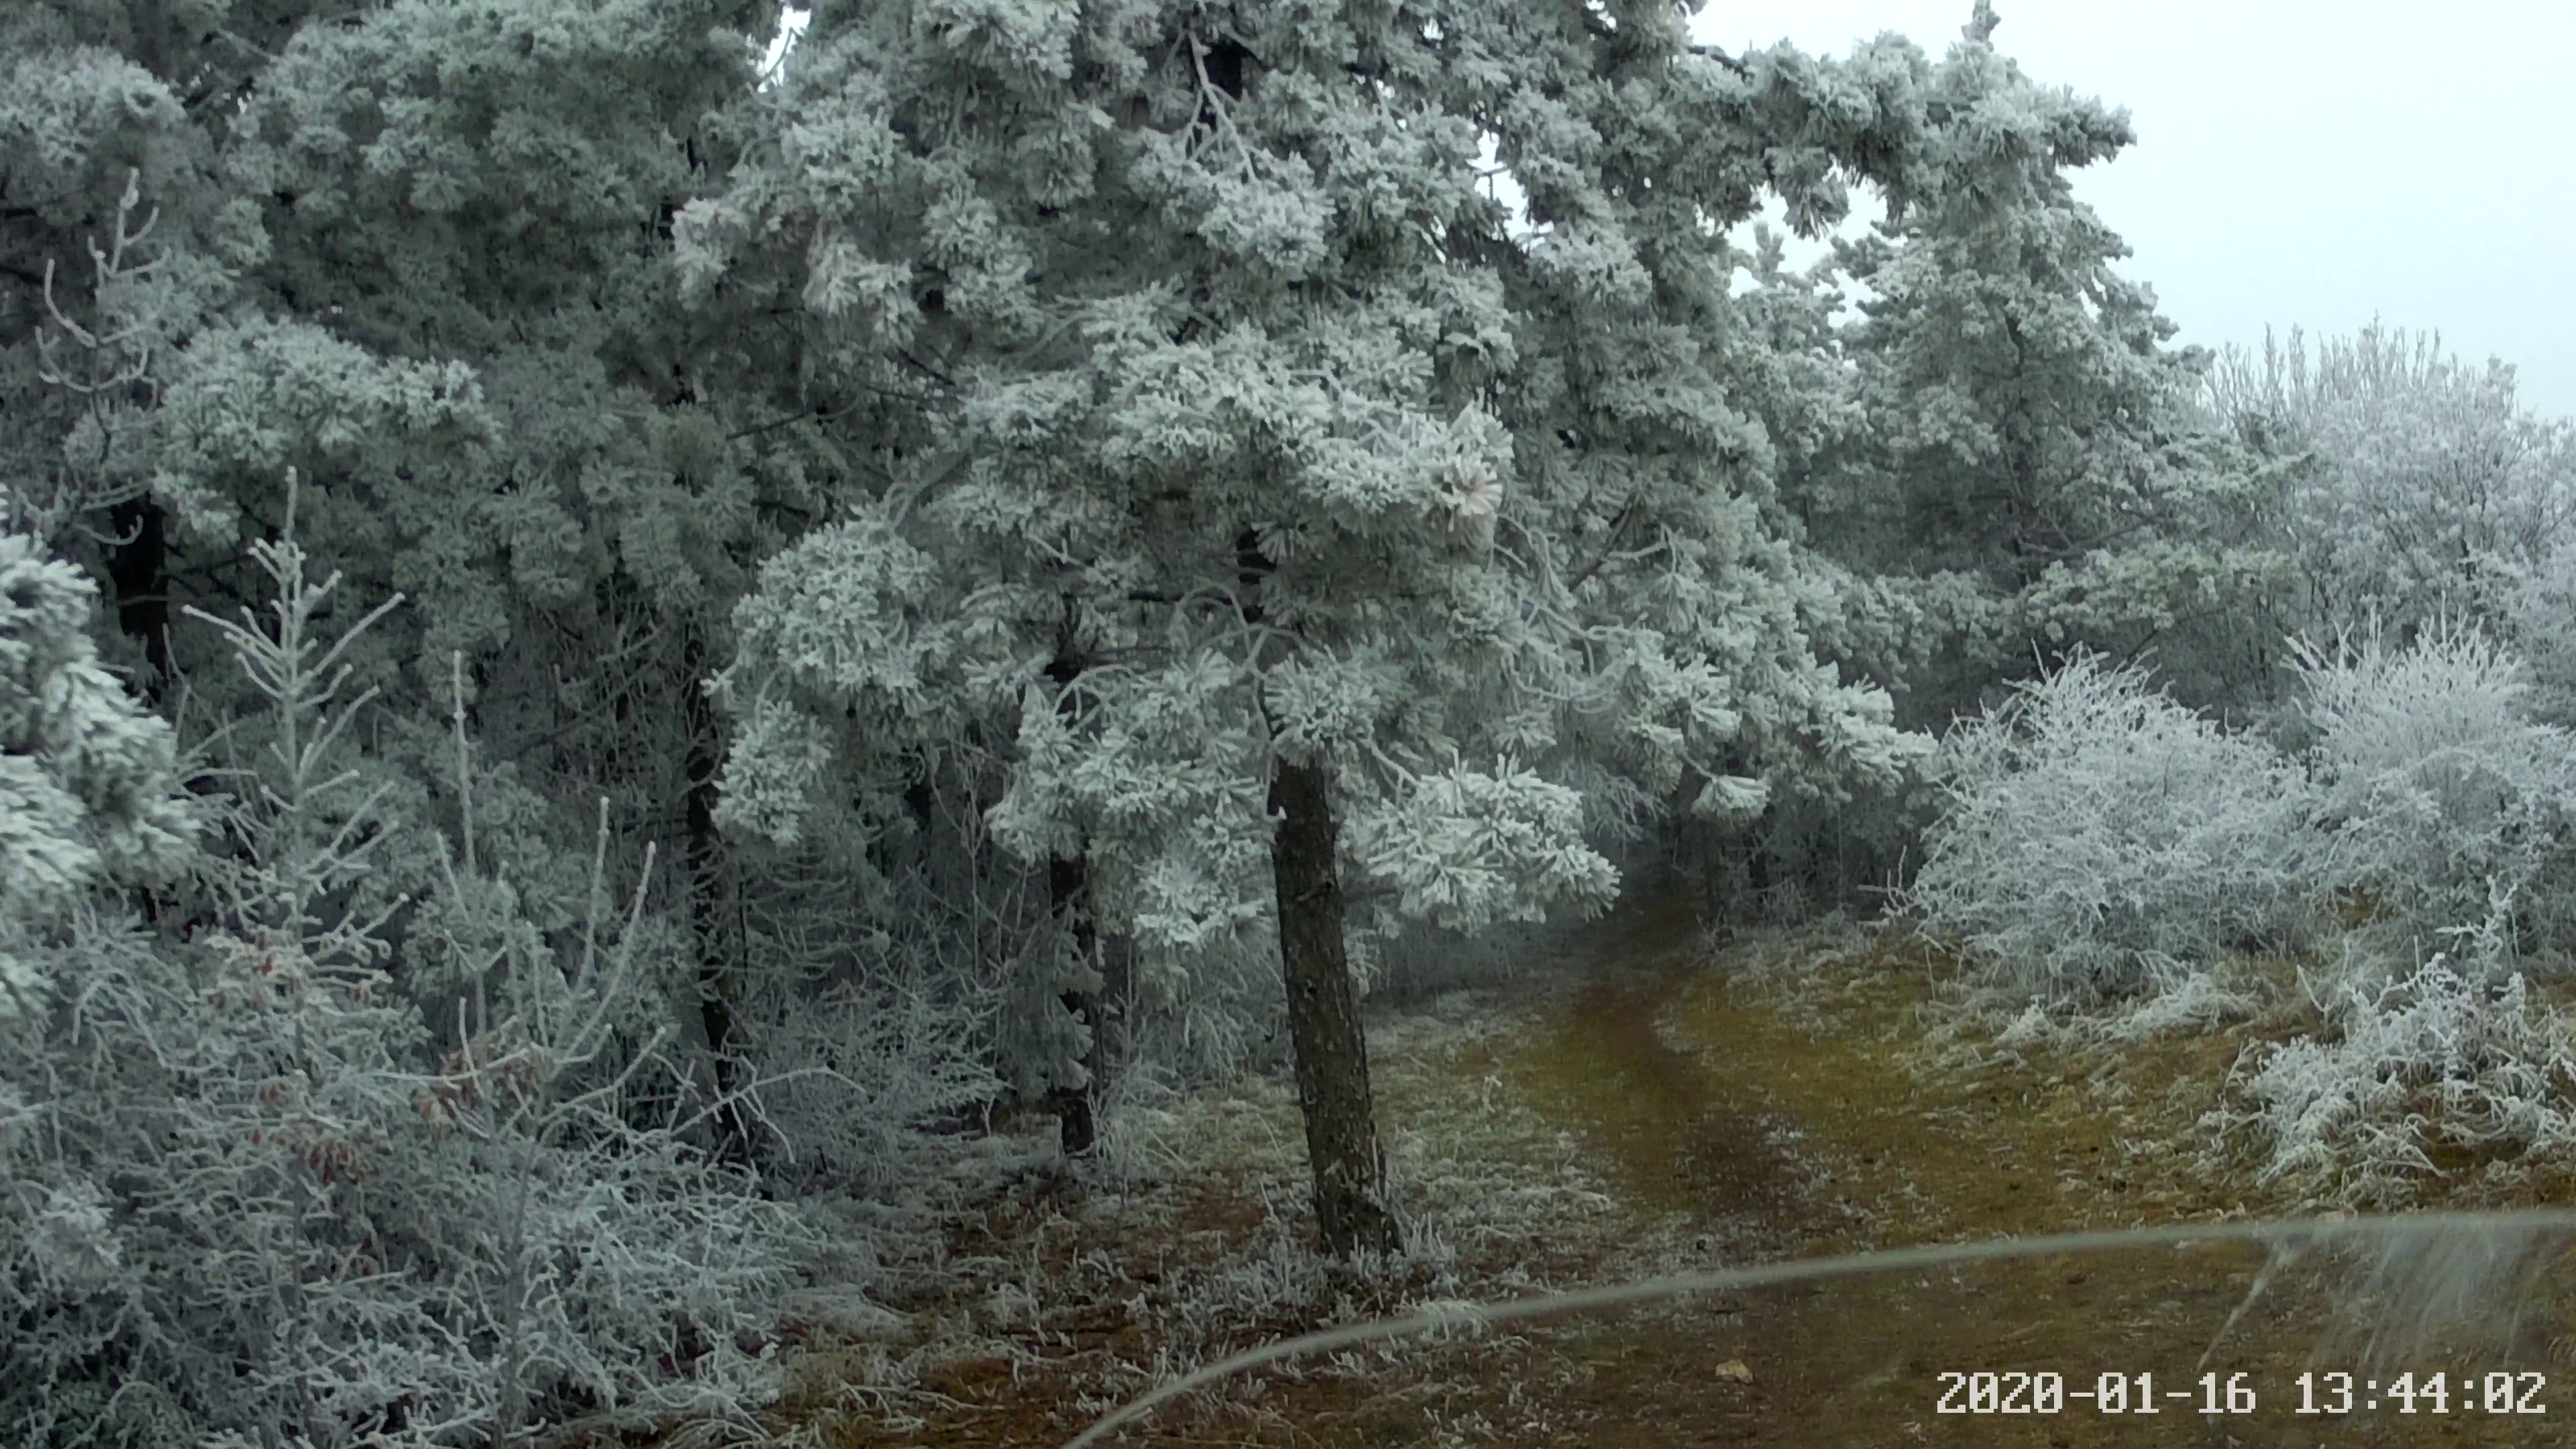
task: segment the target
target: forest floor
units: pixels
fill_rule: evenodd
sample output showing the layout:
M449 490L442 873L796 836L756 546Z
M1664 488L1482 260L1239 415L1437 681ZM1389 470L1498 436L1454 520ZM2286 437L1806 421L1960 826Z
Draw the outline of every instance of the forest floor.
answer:
M809 1337L798 1378L773 1425L779 1445L1054 1446L1170 1375L1260 1342L1440 1298L1501 1299L1675 1271L1926 1243L2274 1215L2296 1206L2210 1154L2205 1114L2250 1035L2287 1030L2278 1020L2111 1049L2009 1049L1944 1000L1954 969L1915 946L1858 932L1763 938L1711 950L1685 916L1616 917L1551 969L1372 1021L1381 1124L1414 1249L1401 1266L1369 1276L1334 1269L1308 1254L1294 1101L1278 1081L1148 1115L1118 1181L1038 1172L991 1196L950 1237L951 1288L900 1304L910 1348ZM2551 1255L2469 1280L2487 1310L2465 1329L2423 1336L2362 1299L2350 1265L2272 1265L2259 1247L2210 1244L1795 1283L1444 1341L1393 1344L1240 1375L1119 1432L1112 1444L1333 1449L1396 1445L2235 1446L2576 1443L2576 1263ZM1944 1373L2059 1374L2070 1397L2055 1413L1943 1413ZM2570 1174L2524 1172L2505 1186L2464 1172L2414 1206L2491 1207L2576 1199ZM2104 1375L2153 1380L2157 1413L2108 1413L2091 1395ZM2449 1374L2448 1412L2401 1412L2390 1381ZM2206 1373L2259 1395L2252 1413L2199 1413ZM2307 1372L2318 1409L2331 1408L2340 1370L2377 1411L2298 1414Z

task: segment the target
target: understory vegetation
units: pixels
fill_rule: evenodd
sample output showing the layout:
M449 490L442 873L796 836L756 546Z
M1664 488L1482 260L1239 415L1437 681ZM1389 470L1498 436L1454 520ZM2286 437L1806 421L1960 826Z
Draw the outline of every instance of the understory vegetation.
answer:
M1927 832L1925 863L1903 895L1910 916L1969 953L1976 993L2028 1036L2054 1025L2123 1039L2259 1016L2279 1004L2283 980L2234 968L2253 956L2293 962L2296 991L2319 1020L2315 1033L2250 1044L2231 1076L2239 1100L2208 1121L2223 1142L2256 1153L2262 1182L2294 1173L2326 1199L2389 1205L2435 1167L2430 1147L2470 1148L2502 1164L2568 1148L2576 1098L2576 1017L2533 987L2568 976L2567 882L2576 854L2576 738L2534 718L2530 686L2509 646L2467 624L2437 619L2403 647L2381 639L2297 649L2298 691L2271 727L2231 731L2177 704L2136 667L2113 668L2084 653L1947 735L1934 774L1948 798Z
M1722 938L1769 926L1871 941L1986 1054L2220 1042L2192 1170L2312 1206L2392 1206L2463 1178L2508 1188L2576 1144L2576 429L2522 408L2511 375L2395 331L2219 355L2183 346L2069 177L2131 144L2127 114L2022 74L1985 0L1941 57L1890 34L1838 58L1706 46L1674 7L1590 0L1323 6L1279 0L908 0L817 7L774 68L770 0L392 0L367 6L83 1L0 8L0 1100L0 1439L38 1449L481 1449L655 1432L692 1444L901 1434L974 1365L1077 1367L1086 1412L1302 1326L1770 1250L1609 1179L1503 1079L1486 988L1563 1006L1611 908L1695 907ZM1862 192L1886 220L1799 270L1762 208L1823 240ZM1820 949L1770 969L1821 982L1854 967Z

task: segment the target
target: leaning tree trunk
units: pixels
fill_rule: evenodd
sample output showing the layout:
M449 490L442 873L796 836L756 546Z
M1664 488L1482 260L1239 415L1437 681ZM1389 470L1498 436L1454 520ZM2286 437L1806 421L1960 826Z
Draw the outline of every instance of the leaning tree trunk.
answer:
M1314 1202L1325 1251L1345 1259L1361 1249L1391 1253L1398 1245L1395 1223L1385 1203L1384 1163L1375 1131L1366 1046L1346 954L1344 901L1338 877L1338 831L1329 765L1277 763L1268 805L1280 817L1272 848L1278 923L1296 1080L1312 1170Z

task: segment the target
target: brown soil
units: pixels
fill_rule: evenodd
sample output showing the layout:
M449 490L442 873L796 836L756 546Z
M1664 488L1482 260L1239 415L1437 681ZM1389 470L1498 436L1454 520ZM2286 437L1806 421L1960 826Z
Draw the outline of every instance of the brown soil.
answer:
M2269 1274L2261 1251L2218 1245L1829 1280L1553 1324L1496 1340L1423 1346L1354 1367L1265 1372L1119 1435L1118 1445L1253 1445L1319 1449L1402 1444L1890 1446L2576 1444L2576 1362L2561 1334L2573 1276L2553 1258L2490 1290L2499 1312L2462 1331L2374 1348L2366 1319L2335 1311L2352 1274L2311 1262ZM1970 1030L1936 1053L1940 962L1886 951L1778 972L1745 972L1750 953L1704 954L1684 921L1622 921L1587 986L1387 1097L1381 1114L1393 1128L1440 1090L1466 1094L1497 1081L1561 1129L1621 1201L1608 1237L1543 1254L1578 1277L2121 1226L2271 1215L2294 1206L2204 1162L2199 1119L2253 1026L2103 1054L1965 1052ZM790 1403L782 1438L799 1444L1058 1445L1142 1380L1105 1392L1098 1364L1151 1362L1148 1328L1098 1304L1067 1306L1045 1331L1063 1334L1050 1371L994 1360L950 1364L926 1375L901 1428L861 1407L825 1416L819 1388ZM1156 1273L1238 1248L1260 1230L1262 1208L1211 1181L1152 1247ZM2057 1382L2068 1396L2053 1412L2000 1412L2023 1399L1943 1413L1950 1376L1984 1373L2009 1392ZM2505 1206L2568 1186L2557 1181L2428 1195L2419 1206ZM2402 1411L2393 1381L2448 1374L2448 1413ZM2301 1415L2301 1374L2322 1406L2340 1373L2352 1374L2353 1411ZM2108 1412L2093 1395L2113 1383L2160 1396L2153 1414ZM2252 1391L2251 1412L2200 1413L2205 1381ZM2514 1400L2544 1415L2492 1413L2482 1397L2491 1372ZM1142 1255L1137 1243L1068 1243L1050 1251ZM1313 1328L1312 1321L1265 1323L1243 1341ZM1403 1285L1354 1285L1392 1310ZM1014 1230L999 1218L977 1230L1002 1244Z

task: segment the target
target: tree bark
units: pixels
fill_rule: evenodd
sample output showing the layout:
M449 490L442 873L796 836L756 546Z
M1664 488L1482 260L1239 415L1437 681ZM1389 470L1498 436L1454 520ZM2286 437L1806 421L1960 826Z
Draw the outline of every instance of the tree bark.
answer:
M1086 1032L1081 1064L1086 1078L1082 1087L1054 1086L1047 1095L1058 1115L1061 1150L1069 1157L1092 1152L1098 1137L1092 1096L1100 1081L1103 1054L1101 1002L1095 986L1085 983L1061 994L1060 1002ZM1087 969L1099 965L1097 925L1090 888L1087 856L1078 845L1072 854L1051 856L1049 867L1050 908L1056 925L1070 934ZM1043 673L1056 687L1056 709L1069 719L1075 707L1072 686L1088 665L1075 640L1075 607L1069 599L1058 651Z
M1068 1157L1090 1153L1097 1143L1097 1128L1092 1096L1101 1079L1102 1037L1098 992L1078 987L1060 994L1061 1003L1082 1027L1087 1039L1081 1060L1086 1080L1081 1087L1057 1086L1048 1095L1058 1117L1061 1149ZM1091 902L1086 857L1075 855L1051 857L1049 868L1050 905L1059 928L1071 934L1077 954L1085 963L1097 963L1098 935Z
M166 517L158 504L146 496L118 504L111 513L111 527L120 538L131 532L131 539L107 551L106 568L115 591L120 631L141 643L152 675L142 683L145 702L157 706L161 701L170 677Z
M167 516L148 495L116 505L111 514L111 532L118 538L132 538L107 550L105 564L114 593L120 631L141 643L147 663L148 675L138 683L145 704L157 710L165 700L170 680ZM158 890L138 892L145 922L158 929L174 914L174 906ZM191 781L192 792L204 793Z
M1314 1202L1322 1244L1333 1256L1346 1258L1361 1250L1392 1253L1398 1246L1396 1225L1385 1203L1384 1161L1375 1130L1366 1045L1346 955L1344 899L1338 878L1338 831L1329 766L1281 761L1275 766L1268 807L1280 817L1272 848L1279 934L1298 1094L1313 1174Z
M1385 1204L1385 1162L1377 1139L1365 1041L1347 961L1344 900L1338 876L1338 830L1330 765L1321 761L1301 764L1276 758L1267 807L1279 819L1272 843L1275 905L1295 1074L1313 1178L1313 1197L1323 1249L1345 1259L1360 1250L1392 1253L1399 1245L1396 1225ZM1262 550L1257 530L1248 526L1237 535L1238 609L1248 625L1268 622L1263 597L1277 566ZM1265 669L1278 661L1276 636L1259 647L1255 658Z
M723 753L722 729L710 701L699 687L700 649L693 635L683 644L683 712L688 740L685 767L687 781L685 861L689 879L692 933L697 955L701 1023L707 1042L719 1104L714 1116L720 1158L748 1167L757 1162L759 1142L752 1119L738 1096L746 1077L734 1040L732 997L744 945L729 849L713 818L720 798L716 780Z

